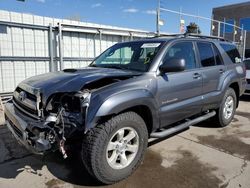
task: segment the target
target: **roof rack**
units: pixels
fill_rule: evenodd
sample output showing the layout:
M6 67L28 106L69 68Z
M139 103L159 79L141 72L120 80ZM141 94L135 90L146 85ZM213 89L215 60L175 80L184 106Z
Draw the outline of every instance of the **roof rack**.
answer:
M164 37L173 37L184 38L191 37L205 39L214 39L222 41L229 41L222 37L213 36L203 35L191 33L184 33L182 34L178 33L176 34L161 34L158 36L153 37L153 38Z
M214 39L222 41L229 41L227 40L226 39L222 37L214 36L203 35L190 33L185 33L185 37L193 37L205 39Z
M179 38L184 37L184 34L178 33L174 33L176 34L163 34L157 35L157 34L153 37L152 38L166 37L178 37Z

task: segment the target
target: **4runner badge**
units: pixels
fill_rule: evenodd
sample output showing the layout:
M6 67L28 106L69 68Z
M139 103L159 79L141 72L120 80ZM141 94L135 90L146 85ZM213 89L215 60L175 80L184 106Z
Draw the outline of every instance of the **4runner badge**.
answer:
M26 99L27 95L24 91L21 91L19 94L18 98L20 101L24 101Z

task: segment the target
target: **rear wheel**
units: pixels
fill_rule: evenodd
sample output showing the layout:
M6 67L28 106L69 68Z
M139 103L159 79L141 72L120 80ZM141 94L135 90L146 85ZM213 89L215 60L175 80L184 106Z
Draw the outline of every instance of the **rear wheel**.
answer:
M148 135L147 129L145 123L141 117L134 112L126 112L116 116L111 119L105 123L97 126L88 132L86 136L83 141L82 150L82 160L84 165L92 176L103 183L107 184L111 184L121 180L129 176L140 164L143 158L144 152L147 147Z
M224 96L221 104L219 110L218 108L217 113L214 119L214 122L218 125L222 127L224 127L231 123L235 114L236 109L237 99L235 92L232 88L228 88Z

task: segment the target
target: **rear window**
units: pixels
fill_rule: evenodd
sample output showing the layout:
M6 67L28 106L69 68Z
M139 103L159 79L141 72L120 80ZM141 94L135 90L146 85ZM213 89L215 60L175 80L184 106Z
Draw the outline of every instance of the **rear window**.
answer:
M233 63L237 63L241 62L241 58L239 53L235 45L231 44L220 44L220 45L224 50L230 58Z

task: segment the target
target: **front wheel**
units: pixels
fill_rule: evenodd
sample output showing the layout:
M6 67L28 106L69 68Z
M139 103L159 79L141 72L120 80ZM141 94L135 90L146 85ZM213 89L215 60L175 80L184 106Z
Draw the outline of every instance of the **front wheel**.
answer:
M221 127L224 127L231 123L235 114L236 109L237 99L235 92L232 88L228 88L227 91L226 91L219 109L218 108L217 113L214 119L214 122Z
M145 150L147 147L148 137L148 133L147 128L144 121L139 115L134 112L125 112L114 117L105 123L97 126L88 132L86 136L83 141L82 150L82 160L84 165L91 175L103 183L107 184L111 184L119 181L131 175L140 164L143 158Z

